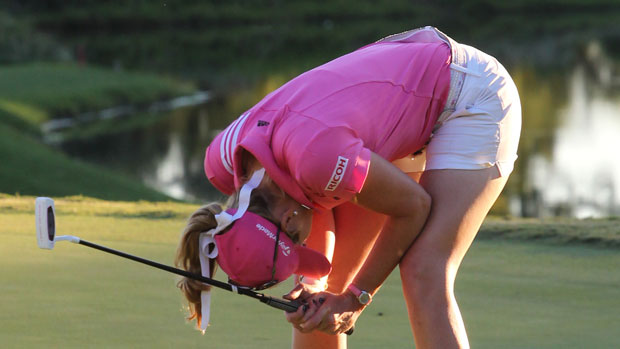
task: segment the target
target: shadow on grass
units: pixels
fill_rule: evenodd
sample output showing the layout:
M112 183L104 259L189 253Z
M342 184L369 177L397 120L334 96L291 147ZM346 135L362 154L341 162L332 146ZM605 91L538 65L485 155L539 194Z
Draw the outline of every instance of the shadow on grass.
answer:
M515 218L505 219L489 218L483 225L478 235L480 239L505 239L531 241L562 245L582 245L605 248L620 249L620 229L618 225L620 217L610 217L597 219L585 219L581 220L564 218L546 219L521 219Z

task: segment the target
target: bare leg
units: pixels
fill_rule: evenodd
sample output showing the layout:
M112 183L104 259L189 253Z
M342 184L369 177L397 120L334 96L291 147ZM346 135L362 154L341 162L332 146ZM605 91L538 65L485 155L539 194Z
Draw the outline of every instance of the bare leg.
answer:
M385 221L386 217L353 204L347 203L333 209L333 223L336 233L336 240L334 254L332 261L333 268L328 280L328 292L342 293L361 267ZM297 349L306 348L342 349L347 347L346 334L330 335L317 331L305 334L293 329L293 342L292 347ZM313 222L313 230L311 236L315 233L315 229L329 229L329 224L321 228ZM319 249L322 243L314 242ZM308 240L309 247L312 240ZM317 236L321 236L320 232Z
M400 272L411 325L417 348L468 348L469 344L464 324L454 294L454 284L457 272L463 258L476 235L485 217L505 185L508 177L500 177L497 167L481 170L433 170L425 172L421 178L420 183L432 197L431 213L423 230L400 263Z

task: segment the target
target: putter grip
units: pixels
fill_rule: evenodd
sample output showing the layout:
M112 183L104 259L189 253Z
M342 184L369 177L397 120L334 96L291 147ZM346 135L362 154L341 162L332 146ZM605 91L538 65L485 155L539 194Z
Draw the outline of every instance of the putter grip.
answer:
M303 304L296 300L289 300L291 301L281 299L273 298L269 298L264 302L273 307L281 309L287 312L293 312L297 311L300 306ZM354 331L354 326L344 333L350 336Z

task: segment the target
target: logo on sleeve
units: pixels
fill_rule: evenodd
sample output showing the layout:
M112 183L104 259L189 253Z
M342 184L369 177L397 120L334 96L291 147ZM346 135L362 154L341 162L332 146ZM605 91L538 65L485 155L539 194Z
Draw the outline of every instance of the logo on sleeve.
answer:
M342 180L348 164L348 158L343 157L339 155L336 166L325 189L327 191L334 191L338 186Z

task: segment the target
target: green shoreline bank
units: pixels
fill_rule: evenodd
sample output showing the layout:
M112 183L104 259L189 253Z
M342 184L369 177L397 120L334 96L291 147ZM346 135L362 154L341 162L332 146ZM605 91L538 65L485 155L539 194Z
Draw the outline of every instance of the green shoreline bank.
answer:
M109 200L138 200L167 201L171 198L132 179L99 166L72 159L43 142L40 125L56 117L65 117L122 104L138 105L189 94L197 91L193 85L166 77L151 74L119 71L75 64L61 63L35 63L0 66L0 172L0 192L11 194L50 196L84 195Z

